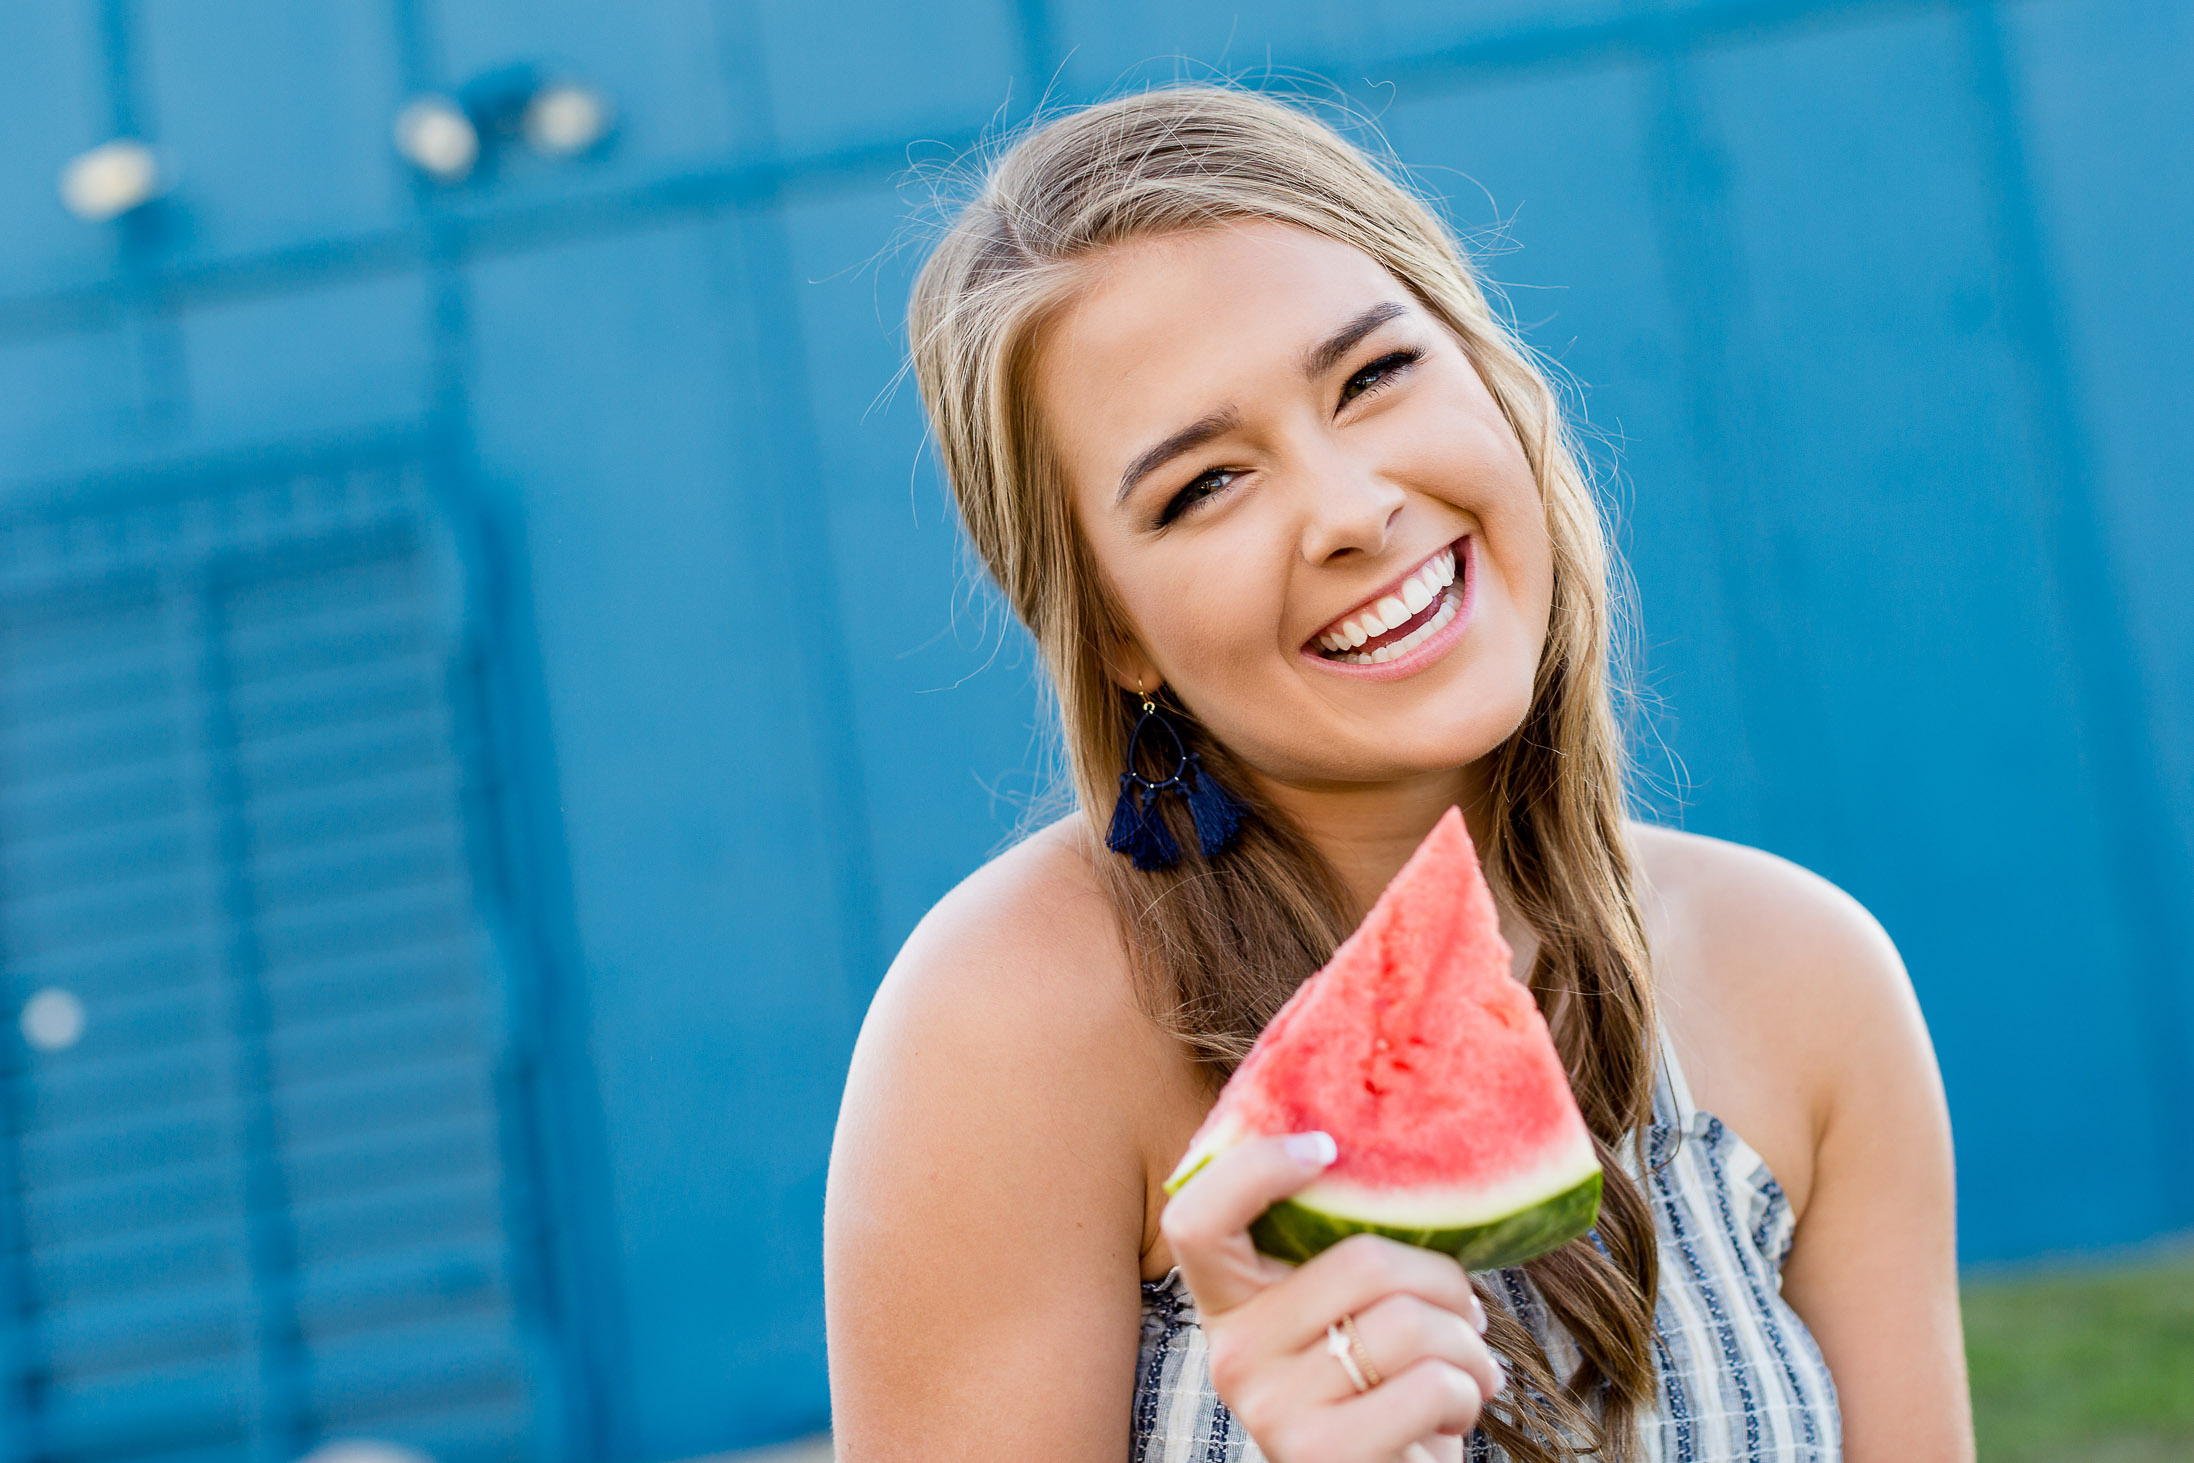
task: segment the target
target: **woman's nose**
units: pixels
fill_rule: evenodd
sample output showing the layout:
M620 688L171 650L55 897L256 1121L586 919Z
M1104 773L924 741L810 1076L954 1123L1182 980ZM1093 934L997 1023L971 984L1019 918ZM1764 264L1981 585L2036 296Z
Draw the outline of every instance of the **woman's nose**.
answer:
M1302 490L1302 551L1308 563L1322 564L1353 551L1376 557L1386 546L1405 500L1402 489L1362 464L1329 461L1304 476Z

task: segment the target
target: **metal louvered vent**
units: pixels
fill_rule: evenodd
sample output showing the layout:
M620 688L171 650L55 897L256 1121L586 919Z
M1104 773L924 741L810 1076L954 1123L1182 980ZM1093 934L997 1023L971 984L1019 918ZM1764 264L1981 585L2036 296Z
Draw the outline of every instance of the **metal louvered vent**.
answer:
M0 1416L7 1457L26 1460L293 1459L328 1438L385 1438L446 1462L540 1456L548 1412L534 1223L509 1089L513 1000L478 906L484 826L462 704L458 559L414 468L395 460L148 502L0 520L0 995L12 1029L0 1030L0 1226Z

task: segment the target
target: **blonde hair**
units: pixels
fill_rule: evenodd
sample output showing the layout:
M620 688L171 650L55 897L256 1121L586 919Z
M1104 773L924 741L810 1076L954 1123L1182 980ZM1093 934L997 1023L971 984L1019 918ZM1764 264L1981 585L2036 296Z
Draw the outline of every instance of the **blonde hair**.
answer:
M1490 1294L1491 1342L1516 1364L1520 1380L1480 1424L1512 1457L1548 1463L1584 1452L1625 1459L1636 1451L1636 1414L1655 1394L1651 1343L1657 1255L1650 1209L1615 1157L1626 1141L1640 1155L1651 1106L1653 1012L1647 952L1624 836L1624 746L1610 678L1609 552L1600 513L1554 389L1495 311L1458 245L1427 204L1348 139L1302 110L1239 88L1195 83L1122 97L1033 125L998 157L920 271L908 311L914 369L968 538L1037 643L1053 684L1068 762L1098 872L1115 906L1147 1009L1189 1047L1214 1080L1229 1072L1282 1001L1331 954L1354 918L1332 867L1289 819L1258 799L1228 752L1176 705L1191 745L1252 811L1237 847L1207 862L1190 855L1171 871L1141 872L1097 846L1137 707L1108 677L1104 653L1132 637L1091 558L1034 403L1029 371L1044 325L1070 298L1091 255L1127 240L1259 219L1291 224L1353 246L1380 263L1456 334L1517 435L1538 482L1552 545L1554 603L1526 721L1489 759L1489 833L1480 852L1488 875L1542 940L1530 979L1608 1173L1596 1232L1525 1267L1582 1356L1572 1376L1560 1379L1533 1335Z

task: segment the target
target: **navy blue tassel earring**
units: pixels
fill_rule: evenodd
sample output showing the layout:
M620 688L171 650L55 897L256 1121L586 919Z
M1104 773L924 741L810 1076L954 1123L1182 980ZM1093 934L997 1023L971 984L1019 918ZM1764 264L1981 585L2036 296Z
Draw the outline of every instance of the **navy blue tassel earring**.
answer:
M1180 794L1188 806L1201 854L1208 860L1230 847L1239 834L1244 815L1244 807L1203 768L1198 754L1188 751L1178 731L1146 692L1142 694L1142 712L1132 733L1107 842L1110 850L1129 856L1138 869L1149 871L1171 868L1181 856L1178 844L1158 812L1158 797L1168 791ZM1143 777L1137 769L1136 750L1147 729L1156 725L1173 741L1176 762L1171 775L1156 781Z

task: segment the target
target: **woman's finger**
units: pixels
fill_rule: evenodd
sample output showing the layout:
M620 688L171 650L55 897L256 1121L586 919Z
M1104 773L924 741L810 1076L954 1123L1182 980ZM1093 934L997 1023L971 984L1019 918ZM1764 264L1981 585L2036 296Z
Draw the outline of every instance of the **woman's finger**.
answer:
M1365 1354L1380 1378L1397 1375L1422 1359L1439 1359L1469 1373L1484 1398L1496 1396L1508 1385L1505 1372L1476 1329L1460 1315L1410 1294L1390 1295L1354 1316L1356 1333Z
M1258 1326L1269 1335L1276 1350L1301 1350L1320 1343L1325 1327L1345 1315L1363 1311L1391 1294L1410 1294L1477 1324L1484 1318L1465 1271L1451 1256L1368 1233L1349 1237L1310 1260L1282 1283L1243 1302L1256 1308Z
M1267 1288L1285 1269L1255 1251L1247 1233L1248 1225L1274 1203L1303 1187L1334 1162L1337 1150L1330 1135L1316 1132L1246 1141L1216 1156L1167 1203L1160 1226L1201 1313L1208 1318L1230 1310Z
M1505 1374L1472 1325L1459 1316L1409 1295L1394 1295L1380 1301L1355 1316L1355 1337L1348 1357L1374 1389L1424 1359L1442 1360L1470 1374L1484 1396L1497 1395L1506 1385ZM1231 1404L1244 1420L1276 1417L1299 1409L1306 1402L1327 1406L1358 1396L1348 1364L1334 1354L1330 1332L1243 1385ZM1236 1319L1254 1326L1246 1309Z
M1306 1456L1388 1461L1438 1434L1463 1435L1476 1425L1484 1403L1477 1382L1466 1372L1434 1358L1414 1364L1368 1393L1304 1414L1290 1431L1292 1449Z

